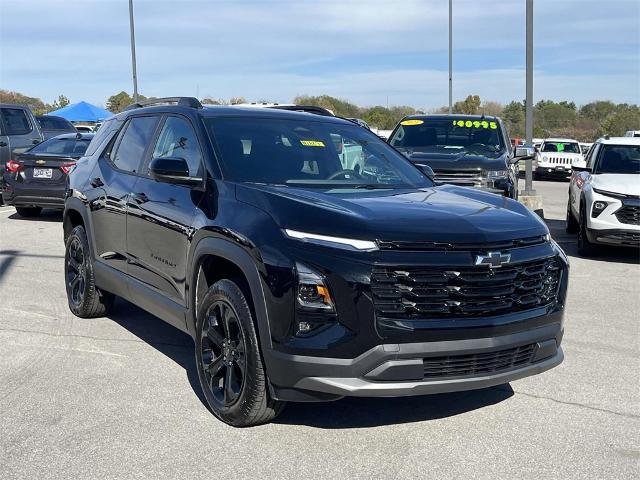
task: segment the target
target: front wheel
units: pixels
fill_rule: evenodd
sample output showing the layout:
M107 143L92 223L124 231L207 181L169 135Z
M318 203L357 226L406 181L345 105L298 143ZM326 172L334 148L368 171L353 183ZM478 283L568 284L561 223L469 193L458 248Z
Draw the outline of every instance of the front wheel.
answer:
M207 403L214 415L225 423L238 427L253 426L269 422L279 414L285 406L284 402L271 399L269 395L266 374L260 353L259 343L250 308L242 291L234 281L225 279L217 282L209 289L198 309L196 328L196 360L199 379Z
M577 233L579 228L579 224L572 212L571 207L571 200L569 199L567 203L566 218L566 222L565 229L567 233L573 234Z
M582 207L580 214L579 222L578 239L578 253L583 256L592 256L595 252L595 245L589 241L587 234L587 221L585 211Z

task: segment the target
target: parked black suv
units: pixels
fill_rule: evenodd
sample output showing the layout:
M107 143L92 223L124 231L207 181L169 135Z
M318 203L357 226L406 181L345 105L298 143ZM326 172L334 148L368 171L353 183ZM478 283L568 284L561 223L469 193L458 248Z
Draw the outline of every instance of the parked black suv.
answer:
M518 160L512 150L510 141L505 128L500 118L491 116L469 115L457 115L410 115L400 121L389 137L389 143L407 156L410 160L418 165L427 165L433 169L436 182L477 188L517 199Z
M107 120L70 176L64 215L65 279L70 309L81 318L105 315L117 294L194 336L197 367L205 398L214 414L231 425L246 426L270 421L288 401L326 401L348 396L400 396L483 388L544 371L562 362L563 315L568 277L567 257L551 239L544 223L519 203L490 193L448 185L438 187L400 154L369 131L344 119L274 109L215 106L204 108L195 99L178 98L170 104L133 108ZM335 145L360 146L360 157L350 156L348 167Z

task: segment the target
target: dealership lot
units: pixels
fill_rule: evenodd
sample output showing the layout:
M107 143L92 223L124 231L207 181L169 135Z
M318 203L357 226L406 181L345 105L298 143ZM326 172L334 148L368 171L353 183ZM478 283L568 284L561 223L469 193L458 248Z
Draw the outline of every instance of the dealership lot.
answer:
M553 235L571 258L571 277L564 338L565 363L548 373L483 391L397 399L348 399L326 404L291 404L273 424L241 430L226 426L211 415L201 401L190 338L123 301L109 318L82 320L69 313L62 278L64 252L60 214L49 211L36 220L20 219L13 208L0 207L0 478L127 478L216 476L294 478L395 478L624 478L637 474L640 461L640 353L639 349L640 269L637 251L609 249L594 259L577 258L575 237L563 233L568 184L564 182L536 182L536 187L543 196L547 221Z

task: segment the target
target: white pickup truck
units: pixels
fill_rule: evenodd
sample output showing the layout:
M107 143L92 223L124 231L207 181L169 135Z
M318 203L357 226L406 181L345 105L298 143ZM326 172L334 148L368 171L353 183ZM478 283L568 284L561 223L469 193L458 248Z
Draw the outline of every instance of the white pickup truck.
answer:
M584 159L579 142L573 139L559 138L549 138L544 140L534 158L534 167L536 176L540 177L544 176L559 175L565 177L570 174L574 164L579 164Z

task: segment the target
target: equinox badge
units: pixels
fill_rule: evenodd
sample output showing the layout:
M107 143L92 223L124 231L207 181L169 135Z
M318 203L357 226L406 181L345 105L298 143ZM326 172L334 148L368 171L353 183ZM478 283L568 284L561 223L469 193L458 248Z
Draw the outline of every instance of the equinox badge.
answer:
M475 265L486 265L492 268L497 268L501 266L510 262L511 258L511 254L504 254L500 252L488 252L488 255L480 255L476 256Z

